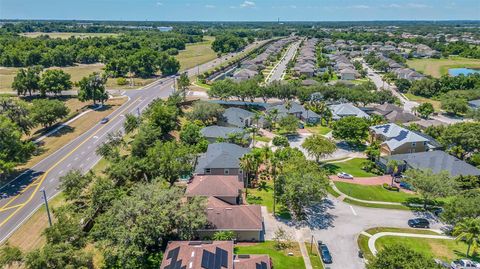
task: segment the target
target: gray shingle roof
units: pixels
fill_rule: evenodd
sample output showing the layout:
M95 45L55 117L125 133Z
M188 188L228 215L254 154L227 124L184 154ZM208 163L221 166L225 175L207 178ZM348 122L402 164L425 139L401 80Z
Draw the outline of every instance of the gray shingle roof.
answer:
M227 109L226 109L222 115L226 122L232 125L239 127L245 127L245 119L248 119L254 117L254 113L251 112L240 108L232 107Z
M477 168L455 157L448 154L443 151L427 151L429 152L424 152L404 154L393 155L385 158L389 160L393 159L406 162L408 166L409 166L415 169L431 169L434 173L438 173L444 170L448 171L452 176L467 175L480 175L480 169Z
M214 125L213 126L209 126L204 128L201 130L201 134L205 137L212 138L228 138L229 134L244 133L245 133L245 130L240 128L232 127L226 127Z
M329 107L333 115L333 119L338 119L342 117L353 116L363 118L370 118L370 116L360 109L349 103L345 103L341 104L333 105L329 106Z
M214 143L209 145L207 151L198 158L197 163L194 173L203 174L205 168L240 168L240 158L251 150L248 148L244 148L234 144L228 143Z

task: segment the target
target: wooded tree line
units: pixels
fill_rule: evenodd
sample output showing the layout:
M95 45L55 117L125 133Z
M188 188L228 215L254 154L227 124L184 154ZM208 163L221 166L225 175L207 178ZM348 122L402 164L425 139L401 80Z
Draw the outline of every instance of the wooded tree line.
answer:
M397 99L393 96L391 92L383 90L377 91L375 85L371 83L367 83L350 87L339 84L331 86L330 85L308 86L302 86L297 83L273 83L263 86L259 85L257 79L253 79L240 82L235 82L229 79L215 81L208 91L210 97L226 100L232 98L236 98L242 101L248 100L252 101L256 98L262 98L265 103L268 99L275 98L283 100L292 100L296 98L303 103L312 99L312 94L315 99L326 101L348 101L356 104L360 104L364 106L373 103L394 103Z
M147 51L162 52L168 55L166 52L172 49L180 50L185 49L186 43L198 42L202 40L202 36L173 33L145 32L140 31L121 35L114 37L98 37L59 39L59 38L54 39L44 36L33 38L24 37L13 34L6 34L0 35L0 65L8 67L22 67L36 65L41 65L45 67L56 66L70 66L76 63L81 63L85 64L99 62L107 63L114 59L125 58L135 54L140 51ZM163 60L169 60L169 58L165 59L159 58Z

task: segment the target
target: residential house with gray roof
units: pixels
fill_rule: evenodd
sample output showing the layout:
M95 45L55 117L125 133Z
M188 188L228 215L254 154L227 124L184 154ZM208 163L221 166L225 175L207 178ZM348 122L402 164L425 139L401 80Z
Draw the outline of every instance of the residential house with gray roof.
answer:
M334 120L338 120L345 117L352 116L362 118L370 118L370 116L366 113L352 104L350 103L344 103L340 104L330 105L329 108L332 113L333 117Z
M413 121L417 121L421 119L411 113L409 113L405 111L400 107L392 104L386 103L385 104L379 105L374 108L374 114L380 115L382 116L390 122L395 123L405 123Z
M235 107L231 107L226 109L220 118L218 122L218 124L222 126L233 127L243 128L248 127L252 125L252 121L255 114L254 113L247 110Z
M480 176L480 169L477 168L455 157L444 152L444 151L437 150L435 151L421 152L415 153L399 154L380 158L380 164L385 168L389 160L395 160L401 162L402 164L399 168L401 173L402 172L408 169L429 169L435 173L439 173L442 171L448 171L452 177L463 176Z
M389 123L370 127L370 142L379 141L381 144L381 154L389 155L420 152L424 152L436 147L435 141L420 133L406 129L394 123Z
M217 142L220 139L227 139L231 137L232 136L239 136L246 140L248 143L249 137L249 136L245 129L240 128L236 127L227 127L215 125L211 126L204 127L201 131L201 134L211 143Z
M195 169L195 174L202 175L238 175L240 179L243 179L244 175L242 170L240 166L240 159L251 150L234 144L228 143L214 143L208 145L207 151L198 157Z
M315 123L319 122L321 117L317 114L311 110L305 109L305 107L300 104L296 102L291 102L289 107L288 109L285 103L284 103L273 105L267 108L267 112L276 109L278 113L278 118L280 118L284 117L288 115L293 115L297 117L299 119L309 123Z

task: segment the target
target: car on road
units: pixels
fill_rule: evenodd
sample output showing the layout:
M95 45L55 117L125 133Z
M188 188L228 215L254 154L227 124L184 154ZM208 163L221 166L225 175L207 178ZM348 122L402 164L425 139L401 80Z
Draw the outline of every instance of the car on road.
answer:
M8 194L4 193L3 192L0 196L2 199L8 198Z
M332 257L329 250L327 246L320 241L318 243L318 249L321 255L322 261L326 264L330 264L334 261L332 261Z
M430 226L430 224L428 220L424 218L414 218L416 219L412 219L408 220L408 225L413 228L429 228Z
M100 122L100 124L106 124L109 120L109 118L107 117L103 118L102 118Z
M340 178L347 179L353 179L353 176L350 174L343 172L341 172L336 175Z
M456 260L454 261L450 264L452 269L467 269L480 268L480 264L466 259L459 259L461 260Z

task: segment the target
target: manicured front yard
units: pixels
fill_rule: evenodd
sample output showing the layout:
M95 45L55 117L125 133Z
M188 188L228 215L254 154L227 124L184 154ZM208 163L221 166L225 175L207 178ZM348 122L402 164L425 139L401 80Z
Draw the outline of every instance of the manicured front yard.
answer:
M332 131L332 129L326 126L323 126L319 124L318 125L310 126L306 126L305 129L311 133L316 134L325 135Z
M384 189L381 185L369 186L355 184L342 182L335 182L336 187L343 193L347 195L358 199L372 201L376 201L395 202L402 203L406 202L410 198L416 198L417 196L403 192L387 191L389 190Z
M328 172L332 174L336 174L340 172L345 172L350 174L355 177L373 177L378 175L362 170L363 162L367 160L366 159L360 158L355 158L353 159L342 162L328 163L322 167L329 171Z
M305 268L305 266L302 255L301 255L299 246L297 242L292 242L292 246L290 249L282 250L276 250L273 241L265 241L267 242L258 243L250 245L239 245L235 246L234 253L237 254L268 254L272 260L274 268L277 269ZM292 252L294 256L288 256L288 252Z
M454 260L459 259L466 258L465 253L466 255L467 245L464 243L453 240L439 239L417 238L404 237L392 236L386 236L378 239L375 243L377 250L381 250L386 246L394 244L400 244L406 246L433 258L438 258L450 262ZM477 255L469 258L480 262L480 256Z
M267 183L264 185L259 185L262 187L256 188L248 188L247 202L250 204L256 204L266 206L269 212L273 212L273 181L264 181ZM287 208L277 202L276 207L276 215L284 219L291 219L291 216Z

